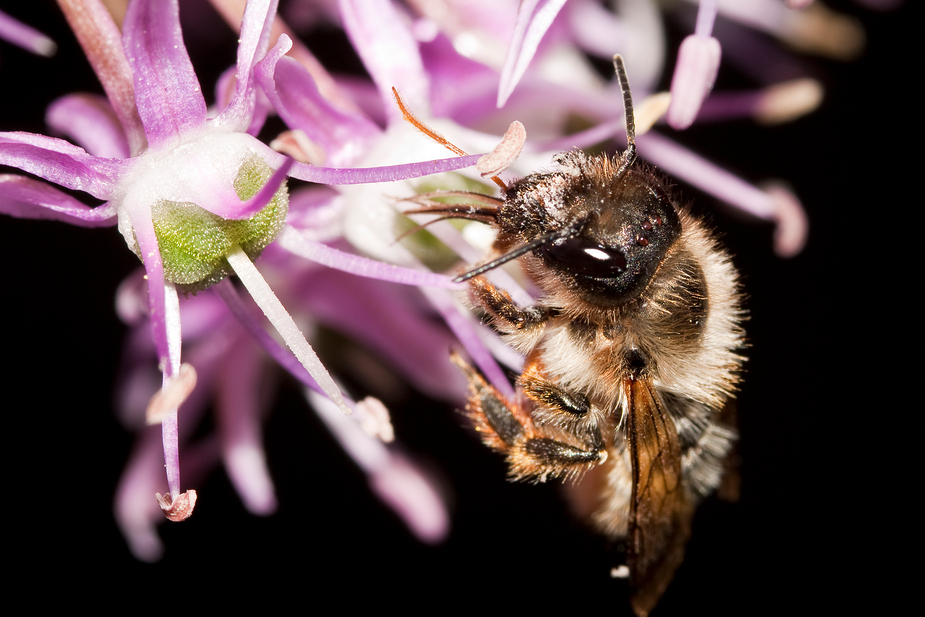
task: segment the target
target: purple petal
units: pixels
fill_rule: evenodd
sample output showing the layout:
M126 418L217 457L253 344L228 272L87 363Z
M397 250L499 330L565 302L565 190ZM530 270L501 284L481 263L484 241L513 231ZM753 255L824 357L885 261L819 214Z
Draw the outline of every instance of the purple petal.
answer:
M390 122L402 120L400 112L392 102L391 87L398 88L409 106L425 117L429 114L429 81L424 69L417 43L409 27L409 20L402 17L397 11L394 3L387 0L340 0L340 6L344 28L355 49L378 88Z
M46 112L46 123L53 129L71 139L95 156L105 158L128 158L131 154L121 125L107 98L97 95L80 93L64 96L51 104Z
M137 0L129 4L123 25L123 38L127 56L134 73L136 103L150 146L155 148L179 139L183 134L199 129L206 121L206 107L199 82L191 63L182 38L177 0Z
M289 211L287 217L287 223L299 230L302 235L316 240L325 241L342 237L343 207L339 200L340 194L336 189L323 185L312 185L290 192Z
M164 519L153 497L155 492L163 490L164 483L162 473L159 468L162 460L159 435L153 429L147 429L137 443L120 479L114 506L116 521L134 556L142 561L151 562L159 560L163 553L163 546L156 532L156 524Z
M650 132L637 138L637 144L640 154L676 176L730 204L761 219L774 221L778 226L775 241L775 248L779 255L786 257L793 256L803 247L808 231L808 221L800 203L791 192L780 189L764 191L746 182L740 178L660 135Z
M277 241L282 247L297 255L328 267L359 276L408 285L437 287L451 289L461 289L460 285L454 283L445 275L424 271L415 270L381 262L342 251L305 237L291 226L285 226Z
M289 170L296 161L288 157L254 196L246 201L235 203L235 199L230 199L223 203L221 199L216 201L220 204L220 208L214 208L211 203L204 208L227 219L242 219L250 217L264 208L273 198L281 185L286 181ZM208 203L208 199L201 203Z
M464 124L474 124L496 112L496 104L498 73L484 64L475 61L460 54L445 36L440 35L431 41L421 44L421 53L427 73L430 77L431 112L434 117L451 119Z
M448 351L456 342L448 328L438 320L433 319L433 309L417 294L408 294L407 289L385 282L349 276L337 271L325 268L313 268L305 278L299 279L298 289L304 290L299 301L300 308L328 327L343 333L352 340L359 341L382 357L393 370L399 373L415 387L432 397L459 404L466 399L467 386L459 371L450 363Z
M422 291L456 336L473 361L489 381L503 394L507 396L514 396L514 391L509 381L482 340L480 331L471 314L446 291L432 288L421 288Z
M324 149L327 163L334 165L350 164L367 152L373 140L381 134L381 130L369 120L360 114L346 113L333 106L321 96L312 77L304 67L290 58L280 57L285 51L282 45L285 41L282 35L279 43L258 65L256 72L257 80L278 113L290 128L302 130L310 140L321 145Z
M162 369L164 385L179 373L180 362L180 334L179 309L176 288L165 280L162 260L152 220L147 209L134 203L124 203L144 264L147 277L151 328L159 365ZM167 477L171 496L175 500L180 498L179 445L177 411L173 409L161 423Z
M385 504L398 514L415 536L424 543L436 544L444 540L449 532L449 517L445 506L431 480L425 475L423 467L415 466L404 457L394 454L388 464L374 471L369 478L371 489Z
M704 37L697 35L690 35L682 42L678 54L678 59L671 86L672 99L667 114L668 124L677 130L682 130L690 126L696 118L702 104L711 91L718 72L721 56L721 48L718 40L712 37Z
M128 161L100 158L89 155L86 151L63 140L29 133L14 132L12 133L0 133L0 164L12 166L70 189L82 191L101 199L110 199L112 190L122 174L130 165Z
M218 382L216 391L217 421L223 458L228 475L249 511L262 515L268 515L275 511L277 505L274 488L270 477L262 444L261 415L264 405L259 394L261 390L259 381L263 378L261 367L264 356L255 352L253 340L244 337L226 355L221 369L216 376Z
M137 155L147 149L148 144L136 103L136 92L132 70L123 43L122 32L103 2L87 2L80 0L60 0L59 5L79 42L102 86L123 128L133 155Z
M807 215L801 203L793 193L784 187L780 186L772 186L766 189L767 194L775 205L776 211L774 218L776 225L774 237L774 247L776 255L787 258L793 257L802 251L807 241L809 223Z
M658 134L651 132L637 138L637 145L641 155L673 175L728 203L765 220L772 220L776 210L767 194L761 190L697 154Z
M45 183L21 176L0 174L0 212L19 218L57 220L85 227L94 227L111 226L116 224L116 211L109 202L93 209L70 196Z
M718 8L718 0L700 0L696 21L695 30L695 35L706 38L711 36L715 22Z
M598 1L573 1L568 4L568 19L570 28L576 44L590 53L603 58L611 58L614 52L624 47L627 34L624 25L618 17L599 2Z
M270 31L276 12L278 0L249 0L246 5L240 28L240 36L237 54L235 92L228 107L212 122L230 131L243 132L249 128L255 108L255 92L253 84L253 69L258 59L264 55L268 46Z
M760 90L736 92L715 92L705 102L697 118L698 122L727 120L750 117L762 124L778 124L792 121L816 110L824 98L824 89L819 81L809 78L803 78L773 84Z
M54 55L58 49L54 41L40 32L14 19L0 10L0 38L38 55L49 57Z
M565 3L565 0L525 0L520 3L511 43L506 57L500 80L497 103L498 109L503 106L527 69L544 35Z

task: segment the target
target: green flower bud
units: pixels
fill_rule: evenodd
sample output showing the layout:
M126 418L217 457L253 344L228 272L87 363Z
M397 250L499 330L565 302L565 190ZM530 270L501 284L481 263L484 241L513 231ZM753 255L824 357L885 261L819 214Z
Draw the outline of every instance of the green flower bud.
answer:
M285 182L265 207L247 219L225 219L205 210L193 203L162 200L152 206L152 219L162 258L165 278L176 285L177 289L186 293L196 293L220 281L233 272L225 257L233 245L240 245L251 260L255 260L266 246L275 239L285 222L288 209L288 191ZM253 156L244 162L236 175L233 185L236 193L243 202L251 198L266 184L274 171L260 158Z

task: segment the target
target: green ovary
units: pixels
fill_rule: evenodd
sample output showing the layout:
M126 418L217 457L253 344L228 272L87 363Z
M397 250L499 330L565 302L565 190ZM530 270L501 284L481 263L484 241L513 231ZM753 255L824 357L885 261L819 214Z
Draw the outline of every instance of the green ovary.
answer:
M210 287L233 272L225 257L234 245L240 245L251 260L256 259L267 245L278 235L285 221L288 208L288 191L285 182L265 207L246 220L224 219L191 203L164 201L157 202L152 208L152 217L163 263L165 278L175 284L180 291L194 293ZM251 198L266 184L273 172L271 168L257 157L244 161L234 181L235 192L243 202Z

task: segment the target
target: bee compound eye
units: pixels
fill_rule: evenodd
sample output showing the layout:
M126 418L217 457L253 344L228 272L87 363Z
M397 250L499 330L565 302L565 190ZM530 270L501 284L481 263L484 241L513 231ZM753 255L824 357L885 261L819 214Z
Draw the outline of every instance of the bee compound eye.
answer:
M593 240L580 236L559 239L543 246L541 250L546 258L573 273L596 278L616 278L625 272L627 267L626 255L618 248L605 246Z

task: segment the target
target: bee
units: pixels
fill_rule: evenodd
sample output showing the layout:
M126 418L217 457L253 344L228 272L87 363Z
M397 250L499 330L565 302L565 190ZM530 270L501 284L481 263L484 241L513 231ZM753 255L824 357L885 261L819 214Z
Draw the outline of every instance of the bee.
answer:
M542 481L556 477L567 479L567 492L575 510L603 535L626 542L632 609L641 617L652 611L682 561L696 504L721 484L725 460L738 436L720 418L740 379L743 313L737 271L711 231L673 198L660 174L637 159L632 99L622 57L614 56L614 66L623 94L628 147L617 157L572 151L555 155L556 170L530 174L508 185L500 198L457 192L429 193L409 199L421 206L405 213L427 213L486 222L498 230L491 260L454 279L468 282L470 303L482 312L505 341L526 355L523 371L516 380L516 395L505 396L455 352L452 359L466 375L470 392L466 412L486 445L507 457L512 478ZM486 272L516 259L540 292L533 306L518 306L507 292L488 281ZM439 195L471 198L468 203L448 204L433 200Z

